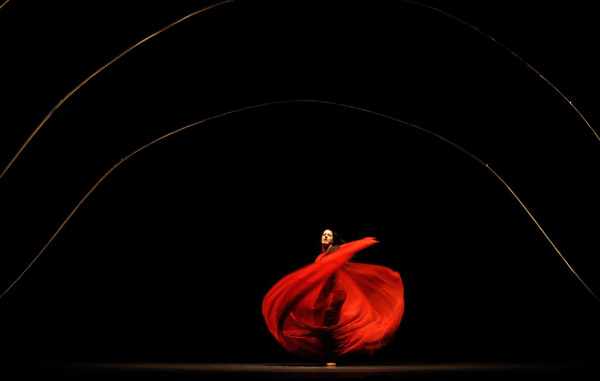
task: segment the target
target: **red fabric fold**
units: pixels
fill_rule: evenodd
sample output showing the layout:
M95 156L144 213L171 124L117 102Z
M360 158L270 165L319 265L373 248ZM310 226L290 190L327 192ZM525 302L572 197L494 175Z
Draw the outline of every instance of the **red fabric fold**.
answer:
M269 331L286 350L301 357L312 359L329 359L352 352L363 352L370 353L386 345L397 331L404 312L404 287L399 273L383 266L371 264L348 262L356 253L376 243L374 238L368 237L341 245L337 251L328 255L320 254L314 262L285 276L272 287L265 296L262 303L262 312Z

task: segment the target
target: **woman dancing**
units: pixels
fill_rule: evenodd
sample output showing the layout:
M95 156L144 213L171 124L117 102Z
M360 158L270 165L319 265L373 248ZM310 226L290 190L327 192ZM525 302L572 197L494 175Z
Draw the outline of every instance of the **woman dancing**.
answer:
M265 296L262 303L262 313L269 330L283 347L291 353L304 358L315 360L334 360L351 353L365 353L370 354L386 345L394 335L398 328L404 312L404 289L400 275L395 271L383 266L362 263L350 262L351 258L358 252L376 243L376 239L369 237L346 243L332 230L327 229L322 233L321 242L322 250L314 262L285 276L272 287Z

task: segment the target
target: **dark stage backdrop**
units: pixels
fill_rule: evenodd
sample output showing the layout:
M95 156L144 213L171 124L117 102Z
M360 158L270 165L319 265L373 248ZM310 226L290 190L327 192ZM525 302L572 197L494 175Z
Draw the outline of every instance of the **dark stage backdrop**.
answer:
M399 271L405 283L406 314L394 341L365 362L582 360L597 358L599 302L583 287L504 185L476 160L431 134L366 110L402 120L449 139L491 166L513 188L573 267L596 293L600 293L598 260L600 142L572 107L537 74L497 43L451 17L425 6L402 1L244 1L227 3L198 14L140 45L90 80L54 113L0 181L0 290L6 289L35 257L94 184L122 158L163 135L193 123L236 110L173 135L136 154L105 178L20 281L0 301L0 347L12 360L107 361L289 362L304 361L287 354L267 331L261 315L261 297L282 276L313 261L318 254L320 231L331 226L347 240L375 235L381 243L361 253L355 260L385 265ZM0 166L4 167L44 117L83 80L120 53L165 26L214 2L206 1L43 1L11 0L0 11L1 71ZM600 126L598 110L598 26L589 2L497 1L423 1L489 34L534 67L563 92L594 126Z

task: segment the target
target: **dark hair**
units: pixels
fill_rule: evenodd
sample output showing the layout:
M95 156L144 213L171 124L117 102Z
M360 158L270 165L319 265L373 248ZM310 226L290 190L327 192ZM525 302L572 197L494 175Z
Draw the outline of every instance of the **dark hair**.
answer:
M331 253L336 251L340 247L339 246L346 243L335 230L328 228L324 229L323 228L323 232L327 230L331 231L333 234L333 238L331 246L327 249L326 253Z

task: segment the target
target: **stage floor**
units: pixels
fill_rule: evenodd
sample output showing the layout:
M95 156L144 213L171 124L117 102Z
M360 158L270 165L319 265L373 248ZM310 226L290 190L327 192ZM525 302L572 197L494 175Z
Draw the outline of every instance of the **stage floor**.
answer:
M583 364L538 363L534 364L512 363L447 363L425 364L368 364L338 365L333 367L322 364L267 364L223 363L79 363L39 364L11 364L10 369L10 380L65 379L91 380L196 379L206 380L211 379L271 379L309 380L330 379L361 379L370 380L401 379L405 380L422 379L509 379L516 377L526 377L530 379L545 379L559 377L566 377L570 380L598 379L600 375L600 365L587 363Z

